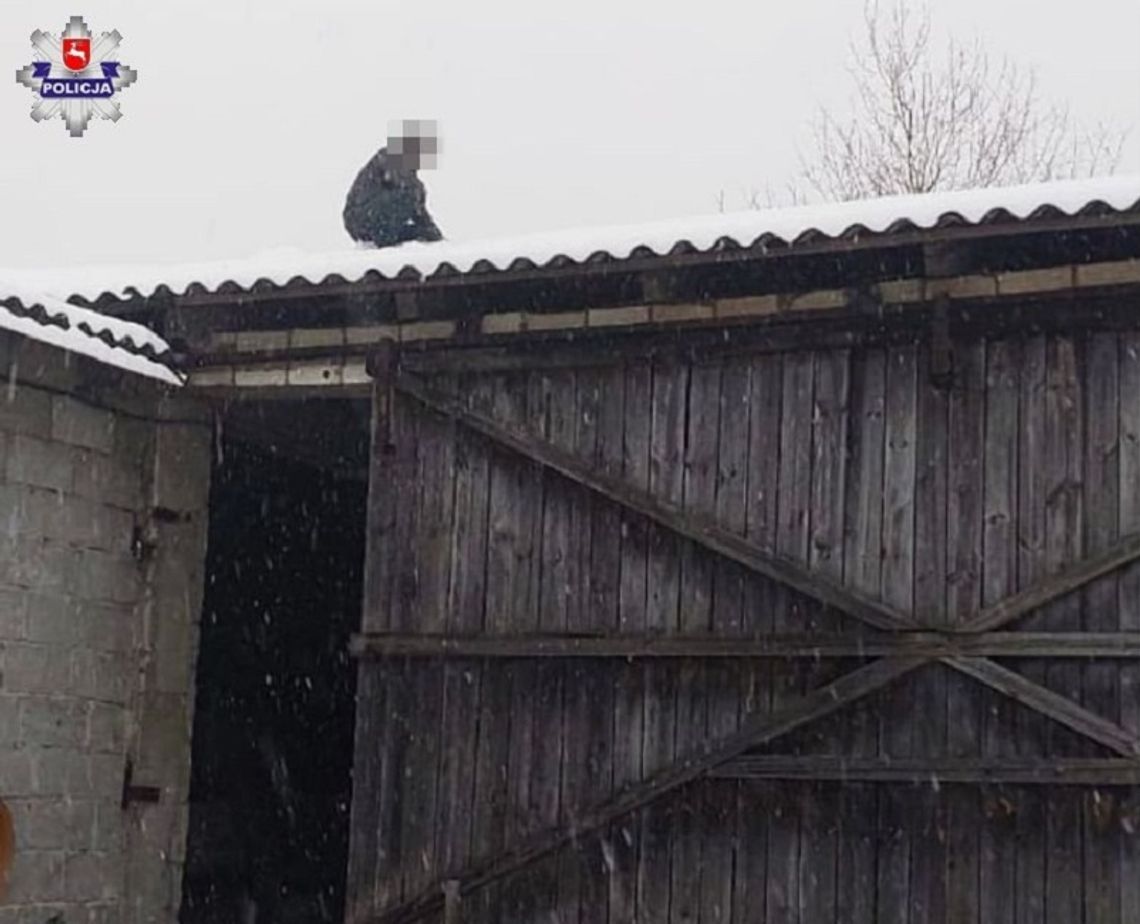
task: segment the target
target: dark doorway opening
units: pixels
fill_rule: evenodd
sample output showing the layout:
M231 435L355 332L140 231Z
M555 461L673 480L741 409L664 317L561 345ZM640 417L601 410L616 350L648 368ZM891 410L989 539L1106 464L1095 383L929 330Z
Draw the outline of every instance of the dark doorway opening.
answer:
M206 587L197 671L192 754L190 822L180 919L184 924L247 924L338 921L343 919L354 728L355 666L348 653L349 637L359 627L365 533L367 403L328 400L238 405L227 413L213 471Z

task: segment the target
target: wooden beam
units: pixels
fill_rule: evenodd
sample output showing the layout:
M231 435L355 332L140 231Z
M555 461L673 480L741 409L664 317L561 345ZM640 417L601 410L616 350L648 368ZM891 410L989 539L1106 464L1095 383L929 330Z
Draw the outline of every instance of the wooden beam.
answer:
M955 657L942 659L945 664L981 682L1080 734L1130 759L1140 757L1140 741L1133 733L1021 675L985 658Z
M852 758L822 755L742 755L710 771L709 778L901 783L928 785L951 783L984 783L1102 786L1115 785L1140 786L1140 761L1121 758L1065 758L1041 757L1025 759L940 757Z
M740 638L718 636L486 635L453 636L433 634L356 634L350 642L350 654L362 658L404 657L419 658L613 658L618 659L679 658L747 659L752 658L863 658L904 655L937 658L965 655L1011 658L1140 658L1140 632L1091 633L1075 632L997 632L966 636L929 632L910 632L872 636L779 634Z
M1003 627L1025 615L1111 572L1140 559L1140 534L1133 534L1126 537L1102 555L1080 561L1052 576L985 609L964 623L961 630L967 632L987 632Z
M467 894L502 878L556 851L580 837L600 830L616 820L705 775L715 767L753 748L761 746L825 716L889 684L927 662L925 658L877 660L813 691L776 714L752 717L735 733L706 743L698 752L689 754L650 778L628 788L606 802L587 810L566 825L540 832L490 858L476 863L448 879L457 881L460 894ZM438 913L444 906L443 891L436 885L382 914L377 919L380 924L408 924Z
M889 607L791 561L768 554L740 537L722 529L706 517L696 515L622 481L602 474L574 455L527 434L514 432L464 407L453 399L433 392L412 375L400 373L397 378L397 388L434 412L454 420L502 447L549 469L631 511L635 512L715 553L877 628L896 630L916 627L911 618Z

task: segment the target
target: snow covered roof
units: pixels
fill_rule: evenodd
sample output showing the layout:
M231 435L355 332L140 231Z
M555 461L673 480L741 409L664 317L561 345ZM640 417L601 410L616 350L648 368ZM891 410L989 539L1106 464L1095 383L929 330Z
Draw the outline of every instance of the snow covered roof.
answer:
M834 242L838 247L851 242L931 229L999 225L1019 225L1074 216L1097 216L1140 212L1140 175L1136 175L875 199L713 215L635 225L566 230L495 240L468 242L409 243L391 248L356 247L328 253L276 250L245 259L171 266L120 266L21 274L30 285L66 298L95 303L105 297L128 298L168 292L178 295L213 293L239 295L247 292L386 279L423 279L501 273L675 255L750 251L759 255Z
M172 350L163 339L142 325L110 317L93 310L69 304L57 298L33 291L0 275L0 327L71 352L89 357L99 362L174 385L182 385L186 378L171 366Z

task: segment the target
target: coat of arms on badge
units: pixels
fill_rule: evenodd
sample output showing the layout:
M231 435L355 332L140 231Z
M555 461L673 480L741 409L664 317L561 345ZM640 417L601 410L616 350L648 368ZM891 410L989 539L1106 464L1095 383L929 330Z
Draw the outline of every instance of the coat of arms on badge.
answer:
M63 34L59 37L37 30L31 34L31 43L39 54L38 59L16 71L17 82L31 89L38 97L31 110L32 119L39 122L58 116L64 120L72 137L81 137L93 116L117 122L122 115L116 95L135 82L138 72L114 59L123 36L116 30L102 33L95 39L82 17L71 17Z

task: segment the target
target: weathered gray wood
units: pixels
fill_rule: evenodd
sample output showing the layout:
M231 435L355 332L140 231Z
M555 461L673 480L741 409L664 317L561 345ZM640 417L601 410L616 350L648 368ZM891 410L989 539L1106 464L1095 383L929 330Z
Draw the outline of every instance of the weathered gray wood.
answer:
M1019 361L1019 419L1017 537L1017 584L1019 591L1024 591L1048 575L1045 553L1045 474L1042 463L1045 446L1046 344L1043 336L1030 336L1021 346ZM1046 838L1045 825L1045 794L1044 790L1023 798L1014 819L1017 854L1015 874L1017 924L1040 924L1045 917ZM1016 743L1018 756L1039 757L1044 753L1045 721L1039 714L1023 709L1017 713ZM1040 681L1045 679L1046 662L1028 664L1021 668L1027 677ZM1038 610L1027 617L1023 627L1028 630L1046 628L1042 614Z
M1126 757L1140 756L1140 742L1135 735L1116 724L1079 706L1070 698L1057 693L1030 680L1021 674L1003 667L988 659L968 657L943 658L944 663L1052 719L1076 733L1096 742Z
M466 895L488 885L583 836L609 825L612 821L679 789L704 775L713 768L753 748L765 745L888 685L922 666L924 660L892 658L877 660L801 698L768 716L757 717L745 722L739 731L724 739L708 742L699 753L684 758L602 804L586 810L567 825L529 837L452 877L460 882L461 894ZM378 918L385 924L399 924L419 920L440 910L442 906L441 892L434 888L409 899Z
M809 566L840 584L843 579L844 527L847 465L847 436L850 390L850 355L846 350L816 353L813 407ZM810 790L802 819L800 862L800 920L832 920L835 914L837 890L838 827L835 821L840 809L840 793L833 787L821 787ZM812 731L813 747L823 753L839 753L843 750L847 715L843 714L817 725ZM805 681L810 689L830 679L843 666L818 659L806 662L811 669ZM821 620L828 618L817 605L814 615Z
M804 351L786 355L784 359L780 445L776 550L777 554L804 567L809 561L814 399L814 353ZM799 814L786 804L779 804L769 824L767 914L771 920L795 920L800 914L800 870L798 862L802 844L802 833ZM771 709L778 711L800 696L807 682L807 671L792 663L774 662L772 666ZM808 614L815 602L781 588L775 600L774 623L775 631L787 631L791 626L802 625L810 618Z
M710 770L709 777L720 779L794 779L849 782L860 781L906 783L925 788L957 783L973 783L1023 785L1108 786L1140 785L1140 761L1121 758L1071 758L1045 763L1033 759L959 757L857 758L814 755L744 755Z
M1120 334L1119 371L1119 528L1122 535L1140 531L1140 333L1130 332ZM1121 835L1118 856L1121 872L1121 923L1140 919L1140 875L1132 875L1131 871L1140 870L1140 838ZM1140 564L1133 563L1122 570L1119 577L1118 615L1121 631L1140 630ZM1140 665L1126 665L1120 668L1120 720L1123 727L1140 737Z
M1084 404L1079 371L1078 342L1073 336L1063 335L1050 338L1047 349L1045 413L1046 452L1041 462L1046 471L1045 523L1046 564L1050 574L1080 559L1082 551L1083 460L1082 441ZM1054 790L1046 795L1046 919L1051 924L1079 919L1081 912L1081 869L1080 802ZM1075 702L1080 699L1080 667L1054 663L1046 667L1045 686ZM1048 629L1072 629L1081 625L1079 594L1056 601L1044 610ZM1052 723L1045 729L1048 752L1051 756L1084 754L1084 741Z
M882 555L882 598L895 608L907 613L913 606L914 572L914 501L917 424L916 417L916 347L909 345L890 348L887 355ZM879 814L880 834L878 864L878 921L905 924L909 918L909 889L912 873L912 837L907 820L912 810L905 794L889 788L880 794ZM889 756L909 756L914 746L915 723L901 722L897 717L906 714L914 695L913 677L910 683L894 687L882 700L885 706L880 715L880 753Z
M1084 554L1093 555L1108 551L1119 538L1119 488L1120 484L1118 346L1116 333L1089 333L1083 359L1085 418L1083 479L1084 483ZM1105 798L1097 791L1085 793L1083 811L1083 852L1082 879L1085 921L1120 924L1121 873L1115 825L1105 824L1101 816ZM1118 666L1109 660L1085 664L1081 681L1081 703L1092 712L1116 723L1119 719ZM1119 630L1118 597L1118 571L1087 584L1083 591L1083 629L1090 632ZM1097 749L1085 748L1090 755Z
M960 625L976 613L982 602L982 548L983 534L985 407L985 342L973 340L956 345L954 359L954 384L949 395L947 531L947 559L946 610L949 624ZM961 787L947 794L947 918L967 924L978 919L979 833L982 826L981 801L978 791ZM977 757L980 753L985 689L961 676L947 677L947 753L956 757Z
M848 495L845 507L845 583L872 597L881 595L883 462L885 455L885 420L886 356L882 350L859 351L853 359L851 389L850 461L847 481ZM837 877L837 923L857 924L874 919L876 912L876 832L878 813L879 787L854 784L843 786L839 816L839 851ZM846 752L855 758L878 757L877 702L870 699L856 704L848 712L848 738Z
M695 366L690 370L683 489L684 512L712 519L715 509L720 402L721 365ZM705 810L703 789L693 789L678 803L672 837L671 901L670 920L678 923L700 919L702 872L702 816ZM709 699L705 663L688 659L679 663L675 738L678 757L696 752L706 739L706 724ZM688 542L682 549L680 629L687 633L710 631L712 620L712 597L715 562L705 549Z
M635 636L546 634L497 636L386 633L354 636L349 650L357 657L480 658L525 658L548 659L578 658L649 659L688 658L735 660L783 658L864 658L898 655L938 658L965 655L1007 658L1140 659L1140 631L1123 632L989 632L977 635L918 632L867 636L851 634L773 634L736 637L672 635L639 635Z
M748 405L748 464L745 534L751 542L767 552L775 551L778 519L779 452L772 452L772 435L780 432L783 398L783 363L780 355L751 357ZM737 824L738 840L735 862L733 917L735 922L753 922L761 919L766 911L768 850L771 789L745 785L738 788ZM751 634L772 633L774 624L774 604L782 600L775 583L751 574L744 586L742 627ZM742 713L768 714L771 709L772 673L770 664L752 664L742 677Z
M474 800L473 776L478 738L478 715L483 666L478 662L465 659L445 664L443 737L437 833L441 869L446 872L470 862ZM455 432L453 526L446 624L449 631L467 638L482 630L486 574L484 566L487 537L489 446L473 435L459 429ZM456 387L460 394L471 394L473 382L461 378Z
M614 789L619 791L637 782L643 775L642 746L643 742L646 675L643 665L631 664L616 674L614 692ZM652 370L648 364L636 364L624 370L624 408L620 473L624 479L645 490L649 489L649 456L652 383ZM642 632L646 629L648 584L648 523L637 514L623 514L621 522L621 545L618 632ZM607 877L609 883L610 921L614 924L638 924L638 860L641 842L641 826L639 817L625 817L610 827L609 842L613 857L613 873Z
M947 625L947 572L955 569L948 555L948 510L954 503L948 497L948 452L950 403L943 379L934 374L931 343L920 349L916 378L917 396L915 500L915 548L914 609L931 626ZM948 875L947 839L938 829L945 826L944 797L930 786L919 792L908 794L917 813L927 820L928 831L911 843L910 920L939 921L946 919ZM948 720L957 721L947 710L947 672L940 667L916 674L912 680L914 695L912 715L923 717L915 723L914 752L930 759L946 754Z
M653 368L649 472L649 492L679 506L682 500L688 376L687 365L657 365ZM670 903L672 804L657 803L640 812L641 847L638 864L638 909L644 920L669 921ZM647 608L647 626L652 632L677 632L679 616L681 539L654 521L649 526L649 568ZM674 763L674 730L676 711L676 674L672 666L655 665L647 669L642 748L643 772L647 777Z
M989 607L1013 594L1017 588L1018 385L1017 348L1005 340L987 343L982 554L982 605ZM979 921L983 924L1015 924L1017 853L1016 824L981 824L979 851ZM984 760L1013 759L1016 755L1016 724L1018 705L1003 696L982 712L981 748Z
M750 569L875 626L893 629L914 625L910 618L882 604L811 574L804 567L781 558L763 554L741 538L732 535L699 515L691 514L653 494L644 494L617 480L596 473L574 455L510 431L496 424L484 415L470 412L445 397L434 394L408 375L399 378L400 388L430 409L458 420L466 426L514 452L529 458L613 501L642 514L668 529ZM806 524L790 523L788 529L803 529L806 544Z
M746 535L751 370L748 361L732 360L723 365L719 401L719 424L715 497L715 519L728 530L742 536ZM732 783L702 787L703 811L701 886L701 921L710 924L730 924L734 902L734 854L737 838L738 788ZM745 665L723 661L706 663L708 702L705 734L715 738L737 730L751 688ZM728 639L739 639L743 634L745 585L751 577L739 564L718 559L714 564L711 632Z

